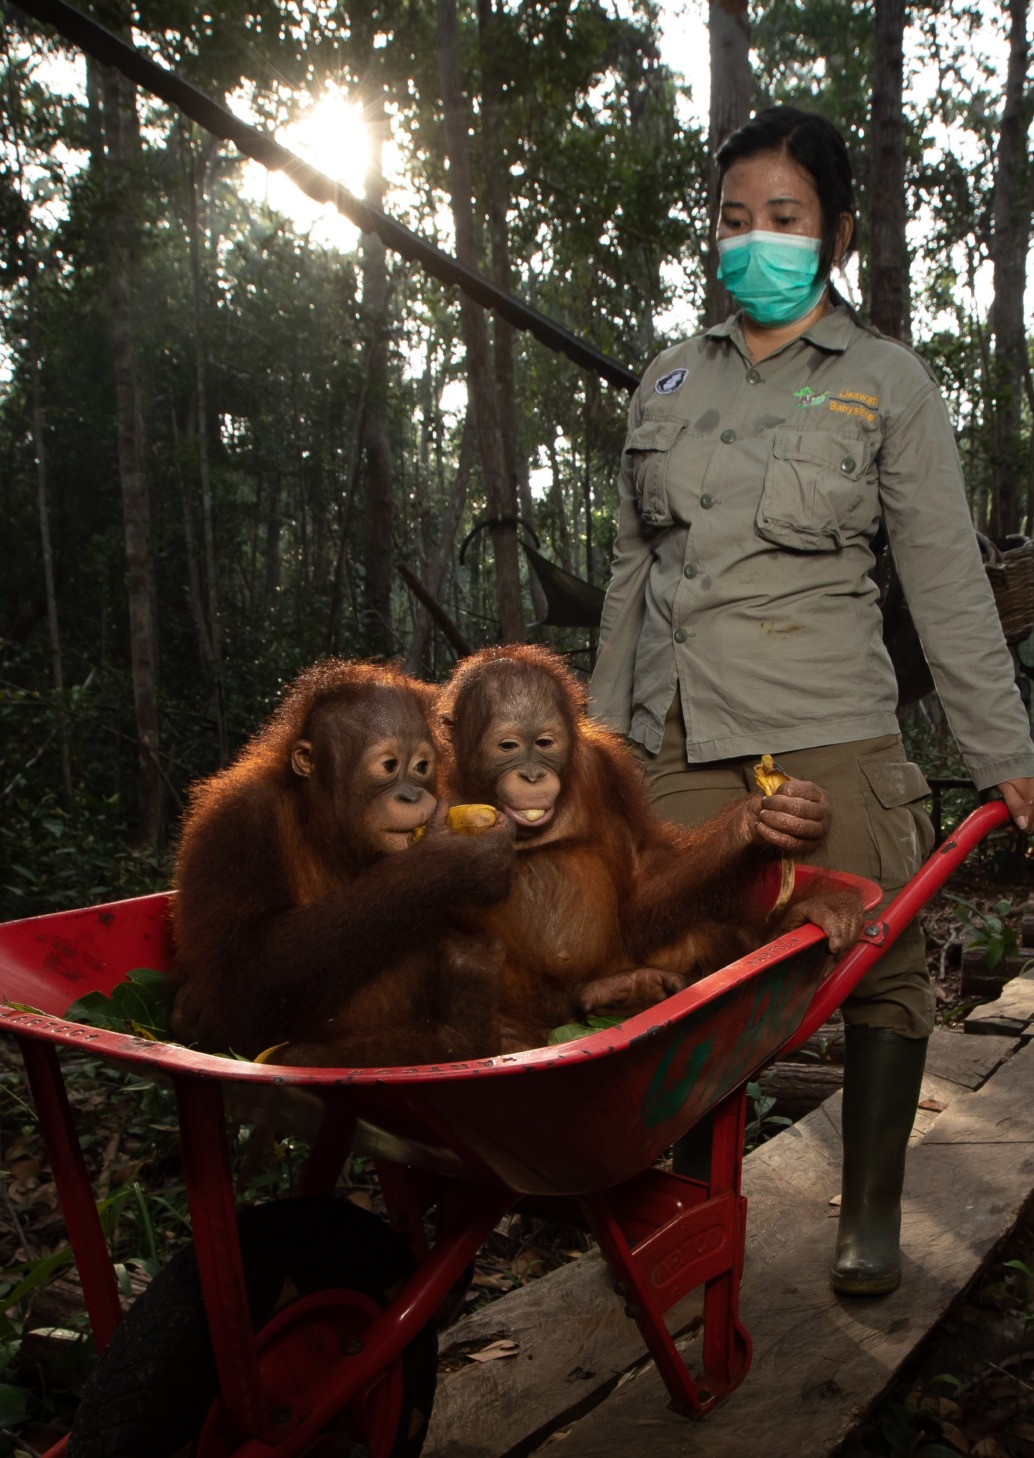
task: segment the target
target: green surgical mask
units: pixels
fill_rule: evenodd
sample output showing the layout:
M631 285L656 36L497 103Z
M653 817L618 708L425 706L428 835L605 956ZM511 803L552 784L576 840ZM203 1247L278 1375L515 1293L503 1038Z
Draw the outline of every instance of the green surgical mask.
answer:
M810 312L820 300L827 282L817 277L821 241L812 237L755 230L746 234L719 240L718 280L726 287L736 303L752 320L763 326L775 326L794 322Z

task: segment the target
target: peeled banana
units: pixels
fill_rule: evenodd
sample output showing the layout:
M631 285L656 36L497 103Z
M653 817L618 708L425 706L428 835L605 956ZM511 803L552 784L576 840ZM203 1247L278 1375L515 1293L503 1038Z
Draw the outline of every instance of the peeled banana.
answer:
M450 807L446 816L446 823L451 830L459 834L478 835L495 824L497 813L494 806L483 804L465 804ZM411 842L415 843L422 839L426 831L426 826L417 826L411 834Z

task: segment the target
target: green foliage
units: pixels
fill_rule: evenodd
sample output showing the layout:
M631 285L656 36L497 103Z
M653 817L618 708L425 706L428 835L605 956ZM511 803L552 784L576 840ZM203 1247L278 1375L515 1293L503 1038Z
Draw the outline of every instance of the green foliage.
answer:
M173 990L169 978L164 972L146 968L129 970L124 981L116 985L109 996L96 991L88 993L71 1004L64 1015L68 1020L100 1028L129 1033L166 1042L171 1038L170 1019Z
M584 1023L569 1023L553 1029L548 1034L547 1045L557 1045L576 1040L595 1032L619 1026L624 1019L618 1016L593 1014L589 1016Z
M1012 902L1007 899L998 900L990 910L981 909L972 902L952 893L944 894L957 905L956 915L966 928L968 945L985 953L988 968L993 969L1005 958L1015 955L1019 946L1019 936L1017 930L1008 924L1007 918L1013 910Z
M750 1113L745 1125L744 1140L744 1153L749 1152L784 1127L788 1126L793 1122L788 1116L773 1114L776 1099L769 1091L771 1076L764 1073L759 1080L747 1082L747 1096Z
M117 796L105 800L82 795L69 811L62 806L55 791L46 790L37 798L27 794L8 797L6 815L0 822L0 919L6 920L141 895L168 885L168 868L153 849L136 849L127 844L128 836L125 813Z

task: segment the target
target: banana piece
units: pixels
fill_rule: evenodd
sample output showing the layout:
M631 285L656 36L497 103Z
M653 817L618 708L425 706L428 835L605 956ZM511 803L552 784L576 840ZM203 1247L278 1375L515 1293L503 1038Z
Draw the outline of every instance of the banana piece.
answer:
M257 1064L265 1064L275 1061L275 1055L279 1050L288 1045L286 1041L282 1041L267 1048L258 1053L252 1061Z
M493 806L482 804L467 804L450 807L445 820L449 828L458 834L477 835L494 825L498 813ZM411 834L411 843L415 844L424 837L426 826L418 826Z
M770 754L765 753L762 757L760 762L754 765L753 769L756 786L766 795L772 794L783 783L790 779L775 762Z
M752 766L756 785L766 795L771 795L785 782L790 778L775 762L770 754L762 754L760 762ZM793 892L795 883L795 867L792 861L784 857L781 861L781 874L780 889L770 912L770 917L775 915L786 906Z

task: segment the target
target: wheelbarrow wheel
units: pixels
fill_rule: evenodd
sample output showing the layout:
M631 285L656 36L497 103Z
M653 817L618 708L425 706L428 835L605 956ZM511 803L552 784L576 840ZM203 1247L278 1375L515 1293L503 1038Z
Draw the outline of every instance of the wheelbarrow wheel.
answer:
M233 1452L217 1434L218 1422L210 1416L218 1385L194 1248L180 1250L123 1317L87 1386L69 1439L67 1458L180 1458ZM416 1265L407 1248L382 1219L348 1202L330 1199L294 1199L246 1209L238 1216L243 1264L253 1327L258 1332L290 1301L322 1291L346 1291L357 1295L352 1319L369 1324L362 1307L383 1306ZM423 1444L435 1391L437 1344L434 1328L428 1325L413 1339L380 1386L367 1388L304 1453L325 1458L358 1458L369 1451L367 1426L378 1430L378 1447L395 1458L416 1458Z

